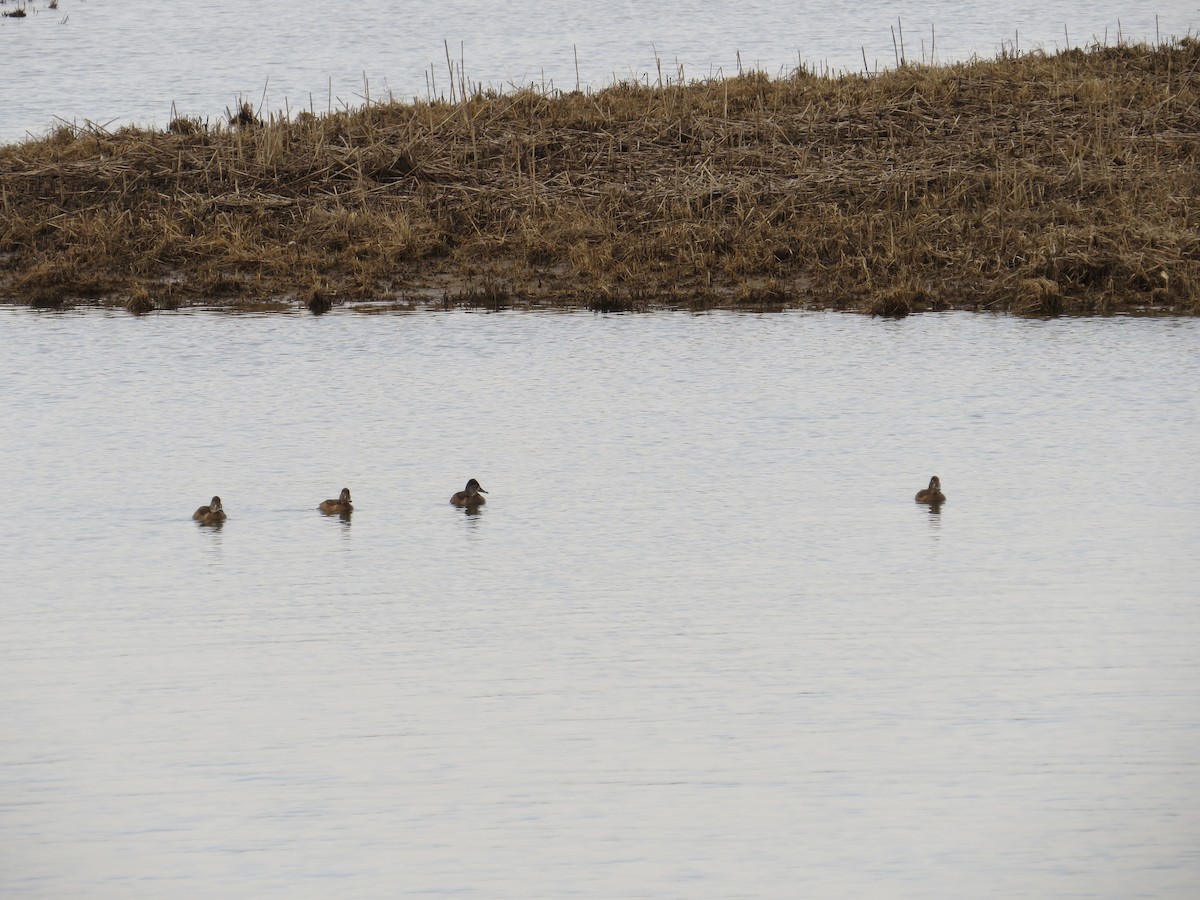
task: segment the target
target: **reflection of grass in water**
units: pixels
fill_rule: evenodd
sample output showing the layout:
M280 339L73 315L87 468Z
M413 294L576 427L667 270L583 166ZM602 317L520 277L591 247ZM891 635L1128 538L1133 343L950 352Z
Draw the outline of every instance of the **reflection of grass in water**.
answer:
M264 115L243 103L218 124L177 116L166 131L61 126L44 139L0 148L0 297L42 307L85 300L125 304L134 313L201 301L239 308L306 307L317 314L347 301L434 303L500 309L515 305L574 305L608 313L668 306L767 309L806 306L858 309L887 317L950 306L1043 315L1144 310L1199 311L1200 257L1196 109L1200 107L1200 42L1187 39L1162 46L1095 47L1048 56L1034 52L941 67L907 65L879 74L824 77L802 69L780 80L757 73L693 83L621 84L596 92L489 91L457 83L456 99L377 104L328 114Z
M18 5L13 9L0 12L0 17L11 18L26 18L28 15L28 8L33 6L35 12L37 11L36 5L18 0ZM58 0L50 0L46 5L47 10L57 10L59 6ZM6 4L8 0L0 0L0 5ZM65 24L65 18L62 24Z

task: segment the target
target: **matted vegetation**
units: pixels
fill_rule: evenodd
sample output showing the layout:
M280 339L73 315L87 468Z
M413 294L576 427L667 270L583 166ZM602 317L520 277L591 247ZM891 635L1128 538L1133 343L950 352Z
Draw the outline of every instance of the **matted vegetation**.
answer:
M964 308L1034 314L1200 311L1200 42L1188 39L1163 46L1095 47L1052 55L1034 53L939 67L907 65L881 74L826 77L802 70L776 80L759 73L682 85L619 84L594 93L470 92L452 101L375 104L325 115L265 116L245 106L217 127L181 116L165 131L62 127L43 139L0 147L0 300L48 307L90 300L145 311L195 303L324 310L347 301L591 307L595 309L833 307L896 315L923 309Z

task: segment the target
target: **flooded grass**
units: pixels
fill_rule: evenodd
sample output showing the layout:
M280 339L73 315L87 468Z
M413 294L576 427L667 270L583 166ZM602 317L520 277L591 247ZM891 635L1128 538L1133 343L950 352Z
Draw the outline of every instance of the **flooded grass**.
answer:
M559 306L621 312L666 307L774 310L795 307L851 309L889 317L950 307L1041 315L1200 311L1200 43L1191 38L1159 46L1090 47L1051 55L1031 53L939 67L905 65L880 74L825 77L803 70L775 80L760 73L687 84L619 84L597 92L467 91L454 101L377 104L324 115L271 116L244 105L215 124L180 115L163 131L62 126L43 139L0 147L0 300L45 308L84 302L125 306L134 314L191 304L324 311L348 302L408 305L419 300L484 308Z

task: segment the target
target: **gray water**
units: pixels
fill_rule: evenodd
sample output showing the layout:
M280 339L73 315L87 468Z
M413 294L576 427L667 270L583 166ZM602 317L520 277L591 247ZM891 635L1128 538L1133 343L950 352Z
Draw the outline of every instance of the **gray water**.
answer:
M884 0L802 0L786 4L754 0L732 3L535 0L498 4L481 0L358 0L350 4L288 0L209 0L203 3L165 3L148 0L63 0L51 11L46 0L2 0L0 12L23 4L30 14L24 19L0 18L0 142L42 134L58 122L114 128L132 122L164 128L175 112L220 120L226 110L248 100L262 112L337 109L391 96L400 99L447 95L452 66L474 83L499 89L530 85L568 90L608 85L615 80L701 79L755 67L777 75L802 64L823 72L891 68L899 59L946 62L1009 51L1048 50L1121 40L1153 42L1200 31L1200 4L1195 0L1009 0L985 5L942 0L898 4Z
M7 506L0 537L0 895L48 897L881 897L1194 897L1200 881L1200 397L1200 321L1179 319L1031 320L935 313L893 322L832 313L611 316L453 313L288 315L43 313L1 308L0 443ZM491 492L477 515L446 502L473 475ZM349 521L321 516L314 507L348 485L357 503ZM230 517L218 530L188 518L218 492ZM934 472L949 498L936 513L912 501Z

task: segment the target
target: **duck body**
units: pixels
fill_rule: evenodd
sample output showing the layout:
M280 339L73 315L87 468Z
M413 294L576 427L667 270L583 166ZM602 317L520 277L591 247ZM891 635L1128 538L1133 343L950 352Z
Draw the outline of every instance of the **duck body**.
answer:
M940 479L936 475L931 477L928 487L917 492L914 500L919 503L938 504L945 502L946 498L941 489Z
M348 488L342 488L338 499L328 499L320 503L318 508L322 513L329 514L344 514L352 512L353 508L351 501L351 496Z
M485 504L487 500L480 494L487 493L473 477L467 483L463 491L455 493L450 499L450 503L457 507L473 507Z
M208 505L200 506L193 515L192 519L206 525L213 525L218 524L226 520L227 516L223 509L221 500L219 496L214 496Z

